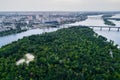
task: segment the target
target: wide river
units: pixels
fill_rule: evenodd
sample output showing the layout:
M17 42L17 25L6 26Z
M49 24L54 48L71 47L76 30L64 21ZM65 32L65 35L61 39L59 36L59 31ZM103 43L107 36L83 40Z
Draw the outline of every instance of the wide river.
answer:
M74 23L65 25L63 26L58 27L60 28L53 28L39 29L35 29L29 30L25 32L14 34L6 36L0 37L0 47L4 46L5 45L13 42L14 41L18 41L16 40L21 39L25 36L28 36L37 34L41 34L45 32L52 32L62 28L68 27L68 25L71 26L81 25L96 26L105 26L105 25L102 19L101 20L101 15L96 15L94 16L89 16L88 19L87 19L84 21ZM101 32L99 28L95 28L94 31L100 35L101 35L105 37L109 40L112 40L116 43L114 44L118 44L120 47L120 34L119 36L120 32L117 32L117 30L113 29L110 31L107 30L109 29L103 29ZM113 22L117 25L115 26L119 26L120 28L120 21L118 21L112 20L112 22ZM120 18L120 15L116 15L112 17L116 17L116 16Z

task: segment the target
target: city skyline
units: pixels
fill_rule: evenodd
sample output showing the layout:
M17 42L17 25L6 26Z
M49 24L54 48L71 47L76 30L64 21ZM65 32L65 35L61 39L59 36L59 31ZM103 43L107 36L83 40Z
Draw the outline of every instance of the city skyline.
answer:
M120 0L0 0L0 11L119 11L120 9L120 5L119 7L120 1Z

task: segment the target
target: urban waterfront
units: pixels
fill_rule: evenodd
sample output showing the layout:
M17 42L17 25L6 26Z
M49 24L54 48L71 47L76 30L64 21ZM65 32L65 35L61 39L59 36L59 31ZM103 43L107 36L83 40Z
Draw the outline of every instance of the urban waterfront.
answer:
M103 19L101 19L101 16L103 15L96 15L92 16L88 16L88 19L84 21L77 22L69 24L65 24L58 27L60 28L52 28L38 29L40 28L29 30L25 32L14 34L2 37L0 37L0 47L1 47L14 41L18 41L16 40L21 39L25 36L28 36L37 34L41 34L47 32L52 32L62 28L73 26L83 25L88 26L107 26L109 25L105 25L103 21ZM117 34L120 34L120 32L116 32L118 31L115 29L110 30L112 31L108 31L108 29L104 29L101 31L100 32L100 28L94 28L93 30L100 35L101 35L107 38L109 40L107 41L112 40L116 43L114 44L118 44L120 47L120 40L119 42L120 38L120 35ZM117 25L114 27L120 27L120 22L119 24L120 21L111 20ZM90 17L94 17L94 19L92 18ZM117 16L116 14L115 16ZM119 18L119 15L118 16Z

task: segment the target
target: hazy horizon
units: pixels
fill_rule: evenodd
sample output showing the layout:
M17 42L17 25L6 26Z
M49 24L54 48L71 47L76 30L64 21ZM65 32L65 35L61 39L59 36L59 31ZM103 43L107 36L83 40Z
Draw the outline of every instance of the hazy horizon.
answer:
M120 0L0 0L0 11L120 11Z

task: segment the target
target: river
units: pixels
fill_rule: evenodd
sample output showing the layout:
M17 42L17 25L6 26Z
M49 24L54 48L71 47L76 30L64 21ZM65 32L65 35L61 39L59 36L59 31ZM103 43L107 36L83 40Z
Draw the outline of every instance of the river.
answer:
M28 36L36 34L41 34L45 32L52 32L57 30L63 28L63 26L59 26L61 27L57 28L53 28L39 29L35 29L29 30L25 32L14 34L6 36L0 37L0 47L1 47L14 41L18 41L16 40L21 39L25 36ZM101 18L102 15L96 15L92 16L89 16L88 19L87 19L84 21L74 23L65 25L64 26L65 27L67 28L69 26L67 25L72 26L82 25L91 26L105 26L105 25L102 19ZM119 36L120 32L117 32L117 30L113 30L109 31L107 29L103 29L101 32L98 27L97 29L96 27L96 29L93 30L100 35L104 36L105 37L109 40L113 40L115 43L116 45L117 43L120 47L120 34ZM113 22L117 25L115 26L119 26L120 28L120 22L118 21L113 20ZM120 17L119 15L118 17ZM116 15L115 16L116 18Z
M94 28L94 31L100 35L101 35L107 38L109 40L107 41L111 40L115 42L114 43L119 45L120 47L120 34L119 36L120 32L117 32L117 29L111 29L111 31L110 31L106 28L102 29L102 31L100 31L100 28ZM93 26L107 26L109 25L105 25L103 19L100 17L103 15L98 15L96 16L88 16L88 19L84 21L78 22L71 24L69 25L80 25ZM120 27L120 21L113 20L109 20L116 24L115 28L116 27ZM120 18L120 14L117 15L111 17L115 18ZM90 17L95 17L93 18Z

